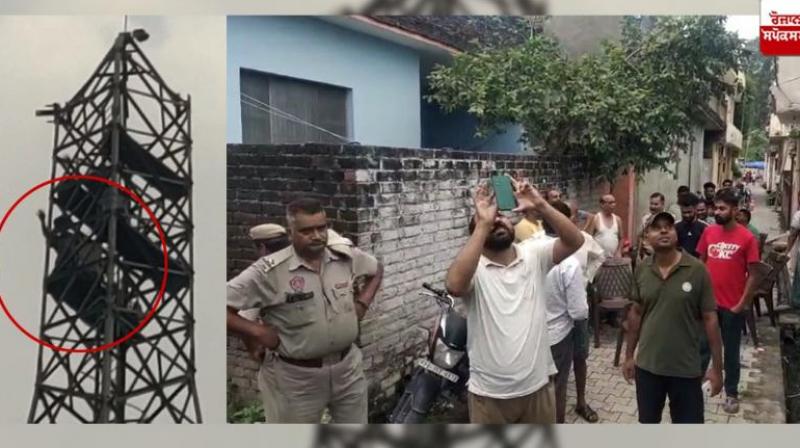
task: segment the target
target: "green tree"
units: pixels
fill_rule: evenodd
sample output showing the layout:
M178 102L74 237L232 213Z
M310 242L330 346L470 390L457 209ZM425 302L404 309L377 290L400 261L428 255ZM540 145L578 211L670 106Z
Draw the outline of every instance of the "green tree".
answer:
M742 113L741 122L736 124L741 127L744 137L744 154L747 160L763 160L768 143L768 138L765 129L768 125L770 112L770 88L775 76L775 65L774 58L762 55L759 49L759 44L756 38L745 43L746 50L742 65L746 78L746 86L742 101Z
M738 163L734 162L733 164L732 162L731 172L733 179L740 179L742 176L741 168L740 168Z
M744 119L742 130L745 134L749 134L752 130L765 128L769 124L770 106L770 88L775 78L775 58L765 56L760 52L758 39L753 39L745 42L745 55L743 59L742 68L746 76L746 84L745 95L743 99Z
M744 144L745 148L744 155L745 161L760 160L764 160L764 155L769 143L767 132L762 128L751 128L750 132L746 135Z
M479 136L501 128L508 123L519 123L524 127L523 141L540 151L584 155L599 178L611 180L631 165L639 174L654 169L665 169L678 150L688 149L694 125L700 120L702 107L713 97L721 98L729 87L721 80L725 74L738 68L742 45L738 38L724 29L724 17L660 17L651 21L647 31L639 18L626 18L622 42L603 44L602 51L573 60L566 57L555 41L538 34L524 45L505 49L462 54L450 65L437 67L428 77L433 93L427 97L448 112L465 109L476 116L480 122Z

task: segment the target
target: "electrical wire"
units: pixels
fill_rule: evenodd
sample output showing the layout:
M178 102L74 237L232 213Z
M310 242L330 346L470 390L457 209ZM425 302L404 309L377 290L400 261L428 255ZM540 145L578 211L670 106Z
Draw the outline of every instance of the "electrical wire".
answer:
M785 85L795 81L800 80L800 75L782 81L777 78L777 69L776 72L775 85L780 92L784 95L789 102L790 106L799 104L791 99L787 93L783 90L782 86L786 86Z
M779 81L776 83L780 85L782 84L784 85L795 81L800 80L800 76L797 76L783 81Z
M254 108L286 120L307 126L331 135L339 139L349 142L347 138L295 116L273 106L267 105L260 105L243 99L242 104L250 106Z
M800 104L792 100L788 94L783 89L780 84L776 84L776 86L777 90L781 92L781 94L785 97L788 102L790 107L793 106Z
M263 102L253 97L243 93L241 93L241 103L270 114L289 121L304 125L337 138L348 143L354 142L348 138L329 130L314 124L274 106Z
M346 143L353 143L352 141L339 135L302 120L297 120L285 115L281 114L280 112L264 108L256 104L246 101L242 101L242 104L249 106L266 113L283 119L310 127L321 131L331 135L341 140Z

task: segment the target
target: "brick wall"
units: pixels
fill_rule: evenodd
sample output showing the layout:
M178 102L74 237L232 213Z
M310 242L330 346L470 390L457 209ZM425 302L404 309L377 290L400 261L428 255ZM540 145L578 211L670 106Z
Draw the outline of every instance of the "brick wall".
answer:
M334 229L353 239L359 247L375 255L384 265L385 275L381 292L363 322L359 344L362 348L370 382L371 414L379 414L385 411L414 358L427 350L428 329L439 311L430 299L419 295L423 281L441 285L450 262L465 241L472 202L470 194L480 179L484 179L494 171L518 171L541 188L557 187L579 202L582 208L594 208L597 193L590 187L587 172L577 159L559 159L540 156L411 149L312 145L294 146L257 146L229 145L228 153L228 277L234 276L253 261L254 253L245 233L250 226L265 222L284 222L283 206L300 193L319 198L326 207ZM247 360L240 347L229 345L229 374L240 395L255 397L254 364Z

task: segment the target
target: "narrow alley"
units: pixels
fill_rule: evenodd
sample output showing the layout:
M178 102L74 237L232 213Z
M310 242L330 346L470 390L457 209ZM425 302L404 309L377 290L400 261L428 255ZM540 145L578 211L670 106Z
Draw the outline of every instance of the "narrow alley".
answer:
M706 401L706 423L786 423L780 347L777 328L771 327L768 316L756 317L758 334L762 348L757 351L749 334L743 340L741 357L742 369L740 386L741 404L739 413L731 415L723 412L724 393ZM590 349L587 386L587 402L598 414L600 423L636 423L638 419L634 385L625 383L620 367L613 366L617 329L603 325L601 329L601 347ZM767 193L763 188L755 185L751 187L755 204L752 223L760 231L768 234L768 239L781 234L778 217L771 207L766 205ZM576 396L573 376L571 376L568 392L567 423L587 423L573 411ZM669 423L668 405L665 407L662 423Z

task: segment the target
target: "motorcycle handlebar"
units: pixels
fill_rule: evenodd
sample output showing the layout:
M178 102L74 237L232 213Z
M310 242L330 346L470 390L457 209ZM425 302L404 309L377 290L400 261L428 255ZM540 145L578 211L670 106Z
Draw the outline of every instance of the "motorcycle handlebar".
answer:
M434 288L429 284L427 282L422 285L425 289L426 289L442 297L444 297L447 295L445 291Z
M427 283L423 283L422 287L429 291L429 293L422 293L425 295L431 295L438 301L452 308L454 305L454 301L452 297L444 290L439 290L433 287Z

